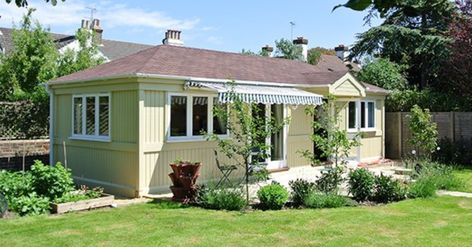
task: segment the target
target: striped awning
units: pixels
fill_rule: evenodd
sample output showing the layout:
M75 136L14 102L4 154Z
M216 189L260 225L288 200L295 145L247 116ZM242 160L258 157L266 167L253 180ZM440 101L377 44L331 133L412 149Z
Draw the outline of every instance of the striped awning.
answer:
M185 85L185 89L194 88L206 88L218 92L218 98L221 103L231 102L235 96L242 100L244 102L251 103L274 104L303 105L321 105L323 96L316 94L292 87L272 86L265 86L242 84L236 84L212 82L192 81L187 81Z

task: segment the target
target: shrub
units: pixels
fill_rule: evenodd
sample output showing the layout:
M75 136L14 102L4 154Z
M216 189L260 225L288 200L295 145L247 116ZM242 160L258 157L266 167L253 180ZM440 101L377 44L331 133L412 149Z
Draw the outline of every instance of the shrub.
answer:
M334 194L316 193L312 193L307 197L306 197L304 201L304 205L309 208L336 208L345 206L349 206L353 205L347 198L339 195Z
M429 179L420 179L418 180L412 184L410 186L408 193L408 197L411 198L425 198L434 196L436 191L436 188L433 181Z
M33 192L32 182L32 178L31 174L23 172L14 172L0 171L0 192L4 195L10 205L13 199L18 197L25 196Z
M198 189L196 201L197 204L203 208L221 210L228 210L233 211L242 210L246 205L246 201L243 193L241 189L235 188L226 188L220 189L212 188L202 187Z
M291 198L294 206L302 206L305 199L309 194L313 193L316 189L315 183L306 181L306 180L301 179L297 179L289 182L289 185L291 189Z
M343 180L342 175L343 171L343 167L338 166L337 167L330 169L323 173L321 175L316 182L316 188L320 191L326 193L337 193L339 187Z
M437 124L432 121L432 117L430 113L429 109L421 109L418 105L414 105L411 110L409 126L411 133L411 137L408 141L412 146L417 148L417 154L419 158L424 158L430 160L431 156L437 147L438 132L437 128Z
M83 186L79 189L81 190L69 192L65 194L61 197L54 200L55 203L78 202L77 201L99 198L102 194L103 192L103 188L99 187L94 187L96 188L91 189L86 186Z
M439 145L439 149L433 155L433 159L438 162L443 163L450 163L459 165L467 167L472 167L472 139L460 139L454 142L448 138L440 139Z
M65 194L73 190L74 186L73 180L69 169L64 168L59 162L54 166L48 166L44 165L41 161L35 161L32 167L30 172L33 178L32 183L34 190L38 195L47 197L51 200L62 197Z
M371 198L373 193L374 184L375 178L373 174L366 169L357 169L349 173L349 181L348 179L349 192L353 197L357 201L365 201Z
M374 192L372 198L373 201L380 203L385 203L403 200L406 196L406 192L404 188L400 184L397 180L395 180L388 176L380 175L381 176L376 176L374 182Z
M38 196L35 192L25 195L18 197L13 199L11 205L11 209L16 212L21 216L38 215L47 213L50 209L49 204L49 199L45 197Z
M288 200L289 194L286 188L279 184L275 183L268 185L262 187L257 193L258 199L259 197L261 207L264 209L274 210L278 210L282 208Z

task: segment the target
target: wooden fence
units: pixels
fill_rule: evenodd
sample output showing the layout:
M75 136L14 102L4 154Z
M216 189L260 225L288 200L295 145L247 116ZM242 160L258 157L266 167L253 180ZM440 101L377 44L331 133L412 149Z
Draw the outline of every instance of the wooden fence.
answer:
M411 136L409 125L409 112L387 112L385 118L385 143L386 157L392 159L399 159L411 153L412 148L408 141ZM431 113L433 121L437 124L439 135L439 139L446 138L455 141L462 139L468 140L472 139L472 112L433 112Z

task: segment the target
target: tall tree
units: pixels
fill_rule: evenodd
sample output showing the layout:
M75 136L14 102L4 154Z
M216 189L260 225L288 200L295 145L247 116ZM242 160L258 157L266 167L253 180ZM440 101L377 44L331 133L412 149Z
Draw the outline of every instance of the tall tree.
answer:
M283 38L277 41L275 41L276 49L275 53L277 57L293 60L303 60L302 49L301 47L294 44L289 40Z
M447 36L447 30L452 18L451 16L455 13L455 6L448 0L405 0L403 1L375 1L364 8L371 8L371 12L379 13L384 19L383 24L378 27L374 27L363 33L358 35L358 39L351 51L352 51L351 57L360 57L366 55L372 55L380 57L387 58L393 62L400 64L408 64L407 75L408 80L422 88L426 86L433 86L437 81L438 74L442 65L447 59L449 55L449 46L450 40ZM371 1L360 1L364 3ZM350 0L348 3L355 2Z
M308 50L307 61L309 64L316 65L320 60L322 55L336 55L336 53L334 49L329 49L321 47L316 47Z
M391 62L387 59L381 58L373 61L362 67L361 71L357 74L357 78L361 81L367 82L378 86L387 89L392 90L396 89L401 90L406 88L406 80L403 75L401 66Z
M58 53L55 45L47 29L43 28L38 21L33 21L31 16L35 9L29 9L27 13L23 18L19 29L14 29L12 39L14 48L12 52L4 56L1 60L0 83L3 88L8 88L14 92L14 95L4 95L4 98L21 97L29 97L37 93L45 93L44 87L39 85L55 77L56 73L56 64Z
M449 91L457 95L466 96L472 96L472 17L472 0L457 0L456 3L460 13L455 14L452 22L449 27L448 35L452 38L453 41L450 46L451 55L442 68L439 81L441 90L445 91Z

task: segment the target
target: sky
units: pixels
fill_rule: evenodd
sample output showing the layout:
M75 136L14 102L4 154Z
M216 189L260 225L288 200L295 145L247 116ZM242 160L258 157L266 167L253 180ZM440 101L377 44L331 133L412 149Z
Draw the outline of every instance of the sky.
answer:
M267 44L274 46L274 41L282 38L291 39L292 34L290 22L294 22L293 33L293 38L302 36L308 39L310 48L319 46L327 48L333 48L339 44L350 45L354 43L356 34L367 30L370 26L365 26L363 19L366 13L340 8L332 12L333 6L343 3L348 0L300 0L296 1L278 0L235 0L231 1L215 0L176 0L172 1L156 0L120 0L116 1L104 0L87 1L83 0L67 0L63 2L59 2L57 6L52 6L43 0L29 0L29 7L37 8L33 16L53 32L69 34L73 34L79 27L82 19L89 19L91 14L90 8L95 8L94 17L101 20L101 25L104 30L102 38L155 45L161 44L166 29L175 29L182 30L182 38L186 46L233 52L239 52L243 49L255 51L259 51L261 47ZM26 9L17 7L13 4L8 4L1 0L0 5L0 27L12 27L13 23L18 23ZM371 25L378 25L381 20L375 19Z

